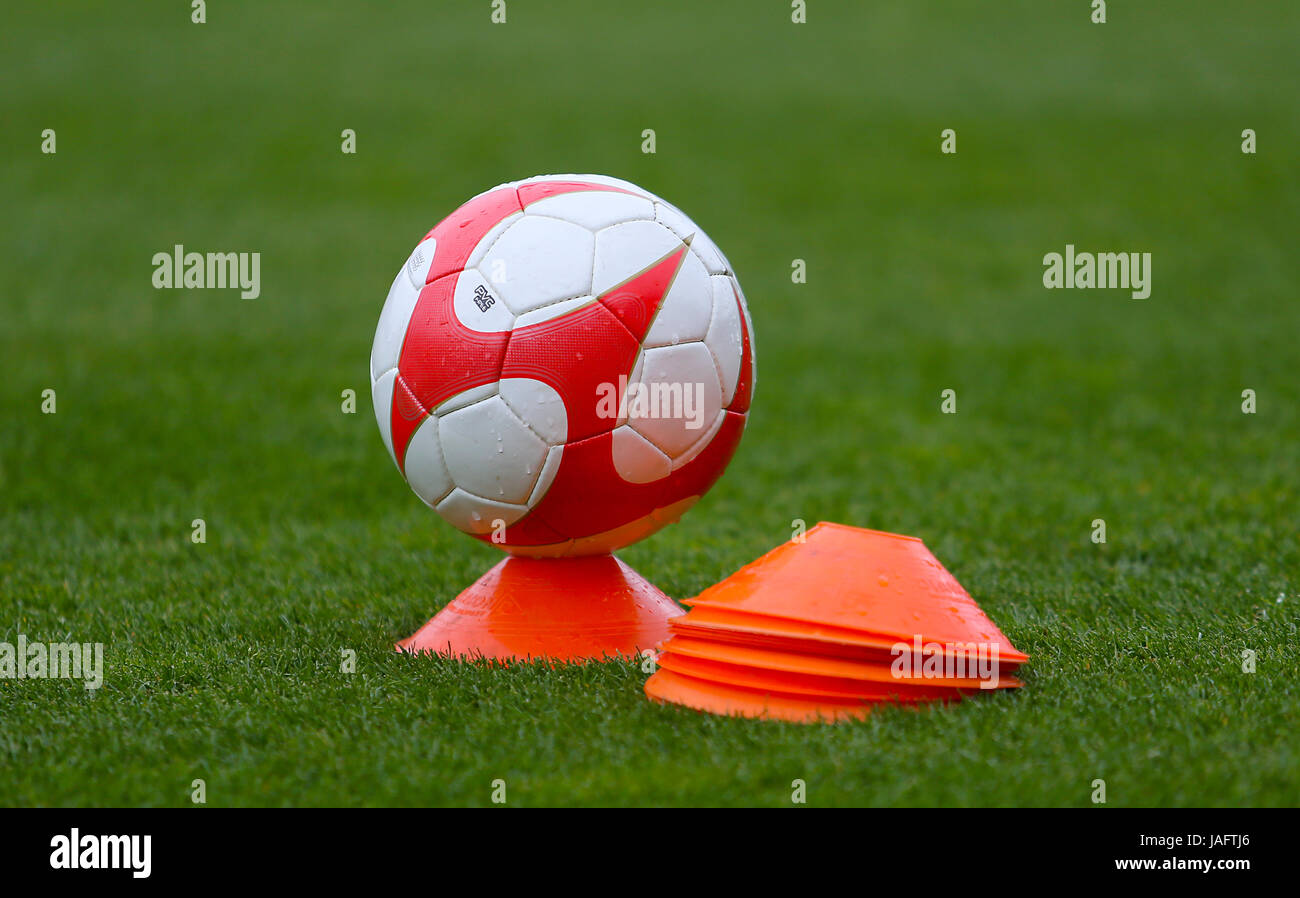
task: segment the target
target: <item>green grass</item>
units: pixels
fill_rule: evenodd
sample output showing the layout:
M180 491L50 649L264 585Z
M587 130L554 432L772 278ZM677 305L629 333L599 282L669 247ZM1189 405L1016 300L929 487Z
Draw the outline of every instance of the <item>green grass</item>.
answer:
M66 681L0 681L0 805L189 805L191 780L205 778L209 805L488 804L493 779L506 779L510 805L789 805L792 779L807 781L809 805L1089 805L1093 779L1106 779L1109 805L1300 805L1296 628L1300 603L1300 345L1296 88L1300 13L1289 3L1111 4L1109 24L1088 24L1088 3L811 3L807 26L790 25L788 3L654 3L591 11L587 4L511 2L505 27L478 1L453 4L209 3L208 25L190 25L187 4L45 4L6 14L0 94L3 410L0 449L0 639L104 641L108 681L96 695ZM745 284L757 332L759 379L751 425L727 476L682 522L622 554L673 596L690 596L788 537L791 519L827 519L921 536L1019 648L1031 654L1025 689L916 713L886 709L860 724L803 727L710 717L645 701L634 665L489 670L389 651L497 558L428 513L391 469L370 414L366 366L374 324L391 276L421 233L471 194L500 181L555 170L626 176L686 208L724 248ZM262 252L263 296L152 290L150 257L173 246ZM1065 246L1154 253L1154 294L1043 289L1041 257ZM57 129L58 155L39 153L41 129ZM339 153L341 129L357 129L358 155ZM938 153L945 127L958 130L958 155ZM1258 131L1259 154L1240 153L1242 128ZM657 130L658 154L640 153L641 129ZM958 391L958 415L939 414L945 388ZM39 413L43 389L57 389L58 414ZM808 284L790 283L794 257L808 260ZM343 388L360 394L356 415L339 412ZM190 521L207 520L207 544L190 543ZM341 650L357 651L357 673L339 673ZM1108 543L1090 542L1092 519L1107 520ZM1258 414L1240 413L1245 388L1258 392ZM1257 672L1242 673L1242 650L1257 652Z

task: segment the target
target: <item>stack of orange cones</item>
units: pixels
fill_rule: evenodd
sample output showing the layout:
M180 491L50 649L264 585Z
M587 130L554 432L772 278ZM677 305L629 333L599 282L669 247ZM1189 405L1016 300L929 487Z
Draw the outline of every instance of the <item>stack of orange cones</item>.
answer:
M670 637L660 645L659 668L644 686L649 698L714 713L800 722L834 721L864 717L876 703L952 702L988 689L1020 687L1013 673L1029 657L1018 651L918 538L822 522L804 535L771 551L688 602L690 612L669 622Z

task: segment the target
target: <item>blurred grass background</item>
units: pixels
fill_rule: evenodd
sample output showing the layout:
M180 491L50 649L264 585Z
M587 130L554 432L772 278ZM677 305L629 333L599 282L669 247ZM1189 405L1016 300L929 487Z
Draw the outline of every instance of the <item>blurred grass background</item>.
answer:
M491 779L507 778L512 804L788 804L791 779L807 780L810 804L1090 804L1093 778L1107 779L1109 804L1297 804L1297 487L1300 482L1297 123L1299 9L1283 2L1110 4L1108 24L1090 24L1088 3L811 2L806 25L792 25L786 3L508 4L508 24L490 24L490 4L222 3L193 25L187 4L53 3L9 11L0 38L3 166L0 487L0 639L105 641L108 682L96 696L69 682L0 681L0 803L187 805L193 778L207 779L209 804L488 804ZM750 429L726 477L682 522L623 555L673 596L690 596L789 536L791 519L827 519L921 536L1031 661L1025 690L917 713L886 710L861 725L804 728L706 717L645 702L635 666L487 671L388 651L497 557L436 520L391 470L370 414L366 365L375 321L393 273L429 226L471 195L503 180L565 170L627 177L679 205L705 227L737 267L755 320L759 376ZM263 293L153 290L151 256L178 243L197 251L260 251ZM1082 250L1152 252L1153 293L1044 290L1041 257L1069 243ZM338 673L342 648L360 653L356 675ZM943 128L957 130L958 154L938 152ZM358 414L340 414L342 389L358 391ZM357 130L357 155L339 152L342 128ZM1241 414L1241 390L1257 391L1258 415ZM1259 154L1240 152L1242 129L1258 132ZM57 155L40 153L42 129L57 130ZM808 261L808 284L791 284L793 258ZM1107 520L1108 544L1090 543L1093 518ZM939 414L940 391L952 388L959 413ZM57 390L58 414L39 413L45 388ZM657 154L640 153L642 129L656 130ZM195 517L208 524L206 545L189 542ZM1257 673L1241 672L1242 650L1258 652Z

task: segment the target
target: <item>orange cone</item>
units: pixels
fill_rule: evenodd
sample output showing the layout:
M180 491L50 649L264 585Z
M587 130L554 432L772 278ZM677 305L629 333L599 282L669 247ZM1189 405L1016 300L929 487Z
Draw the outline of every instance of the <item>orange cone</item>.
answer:
M792 695L817 696L847 700L860 699L884 701L960 700L963 691L955 687L935 685L935 681L891 682L887 680L860 680L776 671L747 665L718 662L682 654L675 651L665 651L658 660L661 667L685 675L768 692L784 692ZM967 692L980 688L977 683L966 687Z
M542 559L510 556L496 565L415 633L395 646L400 651L507 660L545 659L574 662L636 656L640 650L652 648L669 635L667 620L683 612L672 600L613 555Z
M796 647L805 652L889 663L893 662L900 639L850 629L831 627L785 618L695 606L688 615L669 621L672 632L743 645L781 649ZM1022 663L1023 655L1009 649L996 652L1001 668L1010 672ZM943 655L950 655L953 651L942 649Z
M863 631L895 639L910 640L918 633L940 643L980 642L1001 645L1008 660L1027 661L918 538L823 522L808 531L803 542L787 542L701 594L688 605L789 618L809 624Z
M661 645L660 668L645 684L648 697L715 713L806 722L860 718L872 704L887 702L955 701L983 690L1021 686L1010 674L1026 660L917 538L821 522L800 541L784 544L689 601L690 612L669 622L673 636Z
M669 644L672 655L745 666L792 674L917 686L931 685L934 681L919 677L901 677L893 675L888 664L874 663L846 658L800 652L767 649L694 638L680 634L673 636ZM980 689L981 681L977 678L953 678L944 680L944 685L960 689ZM1021 682L1013 677L1001 676L999 686L1009 688L1022 686Z

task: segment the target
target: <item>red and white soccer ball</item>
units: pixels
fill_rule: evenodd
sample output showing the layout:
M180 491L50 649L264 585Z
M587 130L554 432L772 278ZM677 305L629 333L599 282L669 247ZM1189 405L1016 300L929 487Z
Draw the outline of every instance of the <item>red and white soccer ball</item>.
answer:
M674 521L713 485L734 453L745 426L754 382L753 333L742 292L727 260L708 237L676 207L626 181L596 175L557 175L504 184L472 198L431 230L397 274L381 314L371 354L372 396L383 441L416 495L457 528L517 554L551 556L603 553L625 546Z

